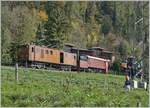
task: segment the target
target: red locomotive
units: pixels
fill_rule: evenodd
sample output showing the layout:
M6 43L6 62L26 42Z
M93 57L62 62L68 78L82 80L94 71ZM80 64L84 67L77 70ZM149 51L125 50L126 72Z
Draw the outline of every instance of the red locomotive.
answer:
M98 71L102 70L106 72L108 72L108 67L110 60L108 59L103 59L98 57L94 57L95 55L96 54L92 51L91 50L75 49L71 46L71 48L66 51L56 49L48 48L44 46L40 46L27 44L27 45L22 46L19 51L19 60L20 64L26 64L27 66L39 68L48 68L53 67L58 69L77 70L77 68L80 68L80 70L91 70Z

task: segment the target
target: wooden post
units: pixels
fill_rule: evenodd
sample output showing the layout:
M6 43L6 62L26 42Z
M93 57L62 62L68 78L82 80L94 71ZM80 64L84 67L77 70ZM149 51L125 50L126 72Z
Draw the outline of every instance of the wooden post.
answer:
M137 102L137 107L141 107L141 102Z
M15 79L18 84L18 63L16 61L15 68Z
M28 64L27 59L25 63L25 69L27 73Z
M28 68L28 64L26 59L25 66L25 68Z
M105 74L104 87L107 91L108 90L108 86L107 77L107 73L105 73Z

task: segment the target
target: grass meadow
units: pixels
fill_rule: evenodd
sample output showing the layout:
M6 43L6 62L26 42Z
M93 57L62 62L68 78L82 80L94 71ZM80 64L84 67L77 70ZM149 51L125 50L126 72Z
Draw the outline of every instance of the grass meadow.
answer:
M1 106L4 107L52 107L56 106L67 107L65 106L72 107L108 107L136 107L138 102L140 102L142 107L148 107L149 97L149 92L143 89L134 89L129 92L126 92L123 87L125 78L122 76L113 75L109 74L107 75L99 73L88 73L80 72L82 73L49 70L41 70L29 69L19 68L19 81L20 82L16 83L15 78L15 69L12 67L1 66Z

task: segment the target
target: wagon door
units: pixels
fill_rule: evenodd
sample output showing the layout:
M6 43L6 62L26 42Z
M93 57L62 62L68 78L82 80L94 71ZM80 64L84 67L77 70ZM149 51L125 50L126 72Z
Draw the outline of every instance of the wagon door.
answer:
M60 52L60 63L64 63L64 53L62 52Z
M31 45L29 47L29 60L31 61L35 61L35 46Z
M41 58L44 58L44 49L41 49Z

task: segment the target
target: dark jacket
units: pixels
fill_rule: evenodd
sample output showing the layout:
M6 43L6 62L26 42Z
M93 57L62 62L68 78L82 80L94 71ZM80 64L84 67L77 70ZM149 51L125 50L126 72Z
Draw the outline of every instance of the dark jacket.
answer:
M125 83L125 85L130 85L130 81L128 80L126 80Z

